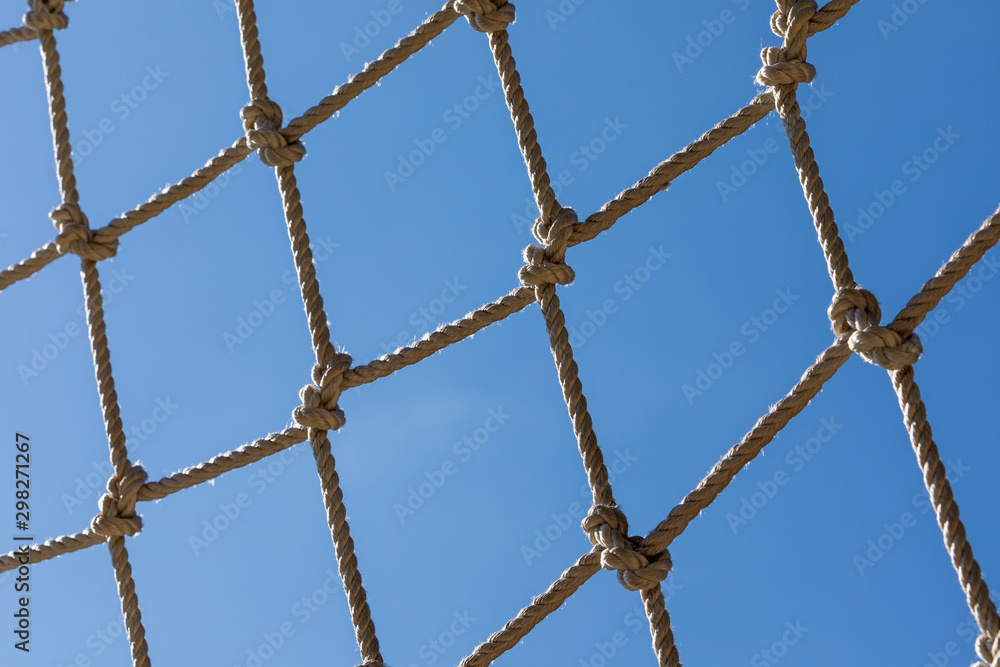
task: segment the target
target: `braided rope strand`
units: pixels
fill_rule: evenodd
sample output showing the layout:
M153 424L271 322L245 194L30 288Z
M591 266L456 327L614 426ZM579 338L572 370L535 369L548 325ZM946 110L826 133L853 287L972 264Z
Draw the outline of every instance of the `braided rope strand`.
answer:
M1000 619L968 540L911 368L923 351L915 328L1000 239L1000 209L990 215L886 327L881 326L878 299L855 283L796 98L797 84L811 81L816 71L806 60L806 41L844 17L858 0L832 0L820 8L814 0L777 0L770 26L783 45L764 48L758 81L769 88L582 221L557 201L509 43L508 28L515 20L514 6L506 0L451 0L361 71L286 126L280 105L269 99L252 0L235 0L250 101L241 112L245 134L190 175L95 230L79 204L55 31L68 27L62 0L31 0L21 26L0 33L0 46L38 39L42 57L61 204L50 213L58 237L0 273L0 290L28 278L67 253L80 256L88 335L113 473L88 528L28 547L32 564L103 543L108 544L134 667L148 667L151 663L125 539L143 529L135 504L163 498L308 441L316 462L329 527L364 667L384 667L356 556L328 432L345 424L339 399L344 389L371 383L417 363L538 301L543 316L558 377L594 502L582 526L595 547L463 661L462 667L485 667L512 648L600 569L616 570L623 587L640 592L659 666L681 665L661 586L672 565L668 548L687 526L820 390L854 352L888 370L947 549L981 633L975 645L980 667L1000 667ZM627 518L615 501L568 337L556 285L572 283L575 273L564 261L567 248L591 240L773 110L782 118L799 179L836 292L828 313L836 338L794 386L646 537L629 536ZM486 33L540 215L532 231L542 245L527 246L519 276L521 286L457 320L439 326L414 343L360 366L333 346L293 167L306 155L301 138L416 53L463 15L474 30ZM98 263L117 254L120 237L205 187L253 152L275 172L315 360L310 383L302 389L293 425L152 482L141 467L130 461L110 360ZM0 572L18 567L17 551L0 555Z
M915 381L912 365L890 374L912 445L952 563L958 575L970 609L981 631L976 647L978 655L989 667L994 667L1000 659L993 646L1000 635L1000 617L989 593L989 589L982 577L980 567L973 554L957 505L926 416L926 409Z
M294 174L294 164L304 156L306 150L298 140L290 141L280 133L282 117L281 108L268 98L252 0L236 0L251 104L242 111L248 144L257 148L262 162L274 167L283 205L285 222L292 248L300 292L305 308L316 361L312 375L316 386L305 387L300 394L305 403L293 413L300 425L308 427L308 438L312 446L340 575L347 595L356 637L365 665L372 667L383 664L379 644L358 565L331 447L327 432L344 424L342 411L337 407L343 371L350 367L350 357L343 363L331 344L327 318L317 279L299 192Z

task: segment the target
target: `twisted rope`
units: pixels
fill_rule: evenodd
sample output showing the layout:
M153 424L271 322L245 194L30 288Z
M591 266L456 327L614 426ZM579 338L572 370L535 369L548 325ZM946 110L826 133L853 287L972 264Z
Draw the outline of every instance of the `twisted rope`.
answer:
M343 411L338 407L343 375L351 366L351 357L336 351L331 343L323 300L320 293L293 165L305 155L305 148L298 139L289 140L281 134L282 113L280 107L268 98L252 0L237 0L237 12L241 31L246 73L251 102L241 113L248 147L257 148L261 161L274 168L282 198L285 221L292 248L300 292L306 311L316 362L312 371L313 385L306 386L300 393L302 404L294 410L293 417L299 425L307 428L317 467L340 575L347 595L356 637L365 665L382 665L379 644L358 565L331 447L327 432L341 428L345 421Z
M811 82L815 75L815 68L806 61L806 42L812 22L818 11L816 0L777 0L778 9L771 17L772 30L784 39L781 48L767 47L762 50L761 59L764 64L757 76L757 81L763 85L771 87L776 108L784 124L801 184L828 266L828 271L837 291L855 287L854 279L848 264L847 257L819 171L796 96L797 84Z
M949 554L970 608L981 632L976 644L976 652L987 666L996 667L1000 662L1000 617L994 604L990 598L988 586L982 578L980 567L974 556L948 480L926 417L926 409L915 381L912 365L889 372L915 454Z
M0 290L29 277L65 253L80 255L89 335L113 471L95 517L84 531L28 547L33 563L105 542L109 546L134 666L151 664L124 539L143 529L136 502L160 499L308 440L314 452L330 529L364 667L384 667L360 575L328 434L346 423L339 401L343 390L369 383L416 363L537 301L543 314L562 391L594 500L582 527L595 547L461 663L463 667L487 665L511 648L601 568L614 570L624 588L639 591L650 625L652 644L660 665L681 665L660 585L673 565L667 548L686 527L820 390L854 352L889 371L917 459L959 580L981 632L975 647L984 667L1000 667L1000 618L972 551L933 438L912 370L922 351L915 327L1000 238L1000 208L981 225L887 326L881 326L878 300L855 283L796 100L797 85L813 80L815 69L806 59L806 40L843 17L858 0L834 0L819 8L814 0L777 0L770 27L783 41L781 47L764 47L757 81L769 88L582 221L556 200L507 36L516 11L506 0L453 0L301 116L283 126L281 106L269 99L252 0L236 0L250 101L241 112L245 134L195 172L95 231L78 203L55 31L68 27L63 0L31 0L21 26L0 33L0 46L38 38L42 54L61 202L50 214L58 236L28 257L0 273ZM571 284L575 272L564 262L567 248L592 239L761 118L775 107L787 132L798 174L835 290L828 314L836 338L798 382L646 537L629 536L627 516L616 504L574 360L555 286ZM430 42L462 15L475 31L486 32L540 214L532 232L541 245L528 245L519 275L521 287L404 347L362 366L351 367L352 359L332 346L293 168L306 154L301 138ZM110 362L97 263L116 255L120 236L198 191L253 152L275 171L316 362L292 415L295 425L153 482L129 459ZM17 567L16 551L0 556L0 572Z

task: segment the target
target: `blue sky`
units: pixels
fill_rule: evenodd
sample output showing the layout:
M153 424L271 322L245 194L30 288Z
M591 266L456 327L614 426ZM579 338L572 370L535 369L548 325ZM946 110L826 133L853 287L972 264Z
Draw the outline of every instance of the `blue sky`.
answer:
M614 490L635 534L650 530L793 384L833 338L825 312L833 292L780 122L774 112L596 239L568 251L577 281L559 291L599 441L615 475ZM459 344L340 399L348 424L331 438L361 568L386 662L394 667L455 665L590 548L578 525L588 506L586 481L536 305ZM816 398L670 547L675 568L664 586L681 657L689 665L969 665L976 631L933 518L887 373L857 358L849 361ZM309 155L295 167L333 338L361 365L514 289L530 231L530 188L486 38L462 21L303 139ZM100 264L111 358L131 455L156 479L287 426L313 361L273 172L252 155L212 186L124 236L117 257ZM877 295L887 322L997 206L996 39L997 5L981 1L960 14L940 0L860 3L838 24L808 41L817 79L799 90L815 152L858 281ZM772 4L756 0L650 5L548 0L520 7L509 39L560 201L584 217L755 96L760 48L781 43L768 29ZM307 664L328 656L347 666L358 658L310 450L302 443L287 452L140 508L145 530L127 541L153 663L244 667ZM80 3L67 5L71 28L57 33L82 207L95 229L185 176L243 135L238 111L248 101L235 14L226 2ZM3 438L26 432L32 438L33 530L39 539L78 532L90 523L108 473L108 454L85 329L77 258L65 257L0 295L6 326L0 357ZM925 353L914 371L986 582L1000 587L1000 545L995 524L1000 356L985 342L997 324L999 254L993 249L920 329ZM306 110L440 7L420 0L259 5L257 12L268 87L289 120ZM109 554L98 546L32 568L33 641L30 656L1 645L2 665L123 665L129 660ZM46 214L59 203L39 51L34 43L0 49L7 103L0 107L9 158L0 167L0 252L9 266L56 236ZM602 571L496 665L654 665L639 597ZM13 577L0 580L0 615L12 624ZM7 2L0 25L17 26L24 8Z

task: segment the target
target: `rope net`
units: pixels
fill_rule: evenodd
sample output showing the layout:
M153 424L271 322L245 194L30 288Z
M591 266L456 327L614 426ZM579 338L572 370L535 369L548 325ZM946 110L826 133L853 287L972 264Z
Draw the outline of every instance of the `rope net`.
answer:
M878 299L855 282L796 97L799 84L812 82L816 70L807 60L807 39L843 18L858 0L832 0L820 8L814 0L778 0L770 26L783 43L763 48L757 81L768 89L583 220L556 199L508 39L516 8L505 0L453 0L298 118L284 122L281 106L269 98L253 0L235 0L250 100L241 112L245 133L190 175L101 227L92 228L79 204L55 32L69 27L63 0L31 0L21 26L0 33L0 46L38 39L42 53L61 203L49 214L58 233L54 240L0 273L0 290L26 279L66 254L79 255L89 336L113 471L98 513L84 530L29 546L33 563L105 543L110 552L134 667L152 665L126 541L143 529L136 504L157 500L308 441L314 455L336 557L364 667L385 667L359 568L329 436L346 422L337 401L344 390L376 381L415 363L537 302L542 313L560 383L592 494L592 505L581 526L594 546L528 605L460 662L462 667L487 666L511 648L601 569L615 571L621 586L641 596L659 666L681 665L661 587L671 569L670 544L810 401L854 353L887 370L951 560L980 633L975 645L980 667L1000 667L1000 619L969 542L930 427L912 367L923 352L915 328L1000 238L1000 208L982 224L887 325L882 325ZM569 247L589 241L773 111L781 117L834 289L828 312L835 338L797 382L666 516L646 535L630 535L627 516L617 504L590 414L556 289L575 280L565 256ZM538 243L525 247L518 288L481 308L363 366L332 345L295 174L295 165L306 153L302 138L461 18L488 39L539 212L532 231ZM121 236L202 189L253 152L275 171L315 358L310 384L302 388L291 426L155 481L131 461L120 415L104 319L99 263L116 255ZM17 551L0 556L0 572L18 567Z

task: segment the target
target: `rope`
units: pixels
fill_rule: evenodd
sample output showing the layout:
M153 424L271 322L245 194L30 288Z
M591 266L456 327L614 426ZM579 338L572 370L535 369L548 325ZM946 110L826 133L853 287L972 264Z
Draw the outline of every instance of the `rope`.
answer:
M282 107L269 97L252 0L235 0L250 101L240 112L245 133L192 173L99 228L92 229L77 194L55 31L69 27L63 0L32 0L20 26L0 32L0 46L38 39L41 50L61 202L49 213L57 235L27 258L0 272L0 291L22 281L66 254L79 255L93 363L113 471L95 517L83 531L29 546L33 564L103 543L108 544L134 667L152 665L125 541L144 529L136 504L163 498L308 441L313 452L334 549L364 667L385 667L358 565L329 435L343 426L347 417L338 405L343 392L398 372L537 302L593 500L581 527L593 545L545 591L460 662L462 667L485 667L516 645L601 569L613 571L624 589L639 592L649 622L652 647L661 667L681 664L661 586L673 567L668 547L687 527L818 393L854 353L888 371L951 560L981 634L975 643L980 667L1000 667L1000 618L973 552L933 437L912 368L923 352L915 328L1000 238L999 207L887 325L882 326L878 297L855 282L796 97L798 84L813 81L817 69L807 61L807 39L843 18L858 0L832 0L820 8L814 0L778 0L770 25L783 44L763 48L756 81L768 89L656 167L584 220L556 199L507 34L516 17L514 5L504 0L453 0L302 115L284 124ZM630 535L627 515L616 502L567 333L556 285L571 285L576 275L566 260L567 249L593 239L775 109L783 122L806 203L835 290L827 313L835 338L800 379L646 536ZM320 291L294 168L307 154L301 139L461 18L487 37L540 214L532 230L538 243L526 246L517 288L459 319L442 325L411 344L358 367L331 343L327 313ZM111 366L98 266L118 253L120 237L203 188L254 152L275 172L315 360L292 414L293 425L154 481L129 458ZM0 555L0 572L18 567L17 551Z
M251 101L241 112L248 146L257 149L262 162L274 168L284 207L285 220L292 247L301 295L306 308L316 362L312 370L313 385L306 385L299 394L304 403L293 411L293 417L300 426L307 428L318 470L328 523L333 539L339 571L348 599L356 636L365 665L382 665L379 645L358 566L327 431L339 429L345 422L344 415L338 406L343 373L351 366L350 356L335 351L331 343L323 301L320 294L293 165L305 156L305 148L298 139L288 140L281 134L282 114L280 107L268 97L252 0L237 0L237 13L241 31L247 80Z

